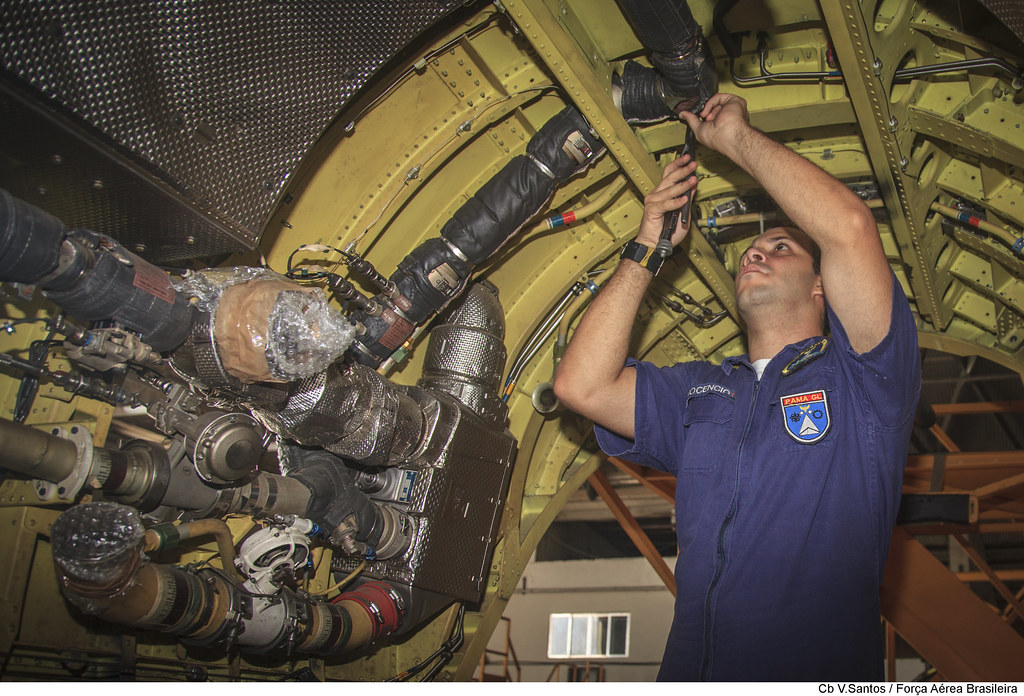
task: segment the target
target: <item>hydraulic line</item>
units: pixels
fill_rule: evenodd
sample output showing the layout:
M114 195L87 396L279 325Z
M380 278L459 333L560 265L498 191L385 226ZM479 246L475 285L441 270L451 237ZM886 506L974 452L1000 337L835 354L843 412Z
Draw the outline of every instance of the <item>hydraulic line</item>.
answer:
M231 576L240 583L245 580L238 573L234 563L235 556L233 540L230 529L222 519L205 519L180 524L166 523L155 525L146 530L144 537L144 551L148 552L174 548L183 540L204 536L213 536L222 562L223 572Z
M98 378L84 376L76 372L54 371L42 366L6 353L0 353L0 365L15 368L37 379L44 378L62 387L73 394L77 394L100 400L113 405L123 405L134 406L139 405L138 395L123 390Z
M554 332L568 303L581 294L585 286L579 282L575 282L532 333L516 358L504 383L502 399L507 402L514 389L523 370Z
M974 70L985 68L993 68L1013 76L1015 90L1024 87L1022 80L1022 70L1001 59L995 58L977 58L953 61L937 64L897 69L893 76L894 81L911 80L922 76ZM760 75L741 77L735 71L734 61L730 60L730 74L734 83L741 86L772 81L787 81L837 79L842 81L843 75L840 70L787 72L770 72L766 64L768 49L763 41L758 47Z
M1010 248L1018 258L1024 258L1024 237L1019 237L1004 229L961 210L935 202L931 206L931 210L980 230L989 234Z
M615 271L616 267L613 266L600 274L595 281L587 280L583 284L591 294L580 294L563 314L559 324L558 333L554 349L554 365L556 369L567 348L569 328L573 319L599 290L599 289Z
M625 180L619 180L591 201L573 210L566 211L546 218L543 222L535 227L531 232L539 230L550 230L585 219L605 208L622 190L625 186Z
M694 220L699 227L711 229L718 229L729 226L758 222L777 219L780 211L774 210L746 213L727 216L709 216L705 218L695 218ZM880 199L870 199L863 201L868 208L875 209L884 207L884 201Z

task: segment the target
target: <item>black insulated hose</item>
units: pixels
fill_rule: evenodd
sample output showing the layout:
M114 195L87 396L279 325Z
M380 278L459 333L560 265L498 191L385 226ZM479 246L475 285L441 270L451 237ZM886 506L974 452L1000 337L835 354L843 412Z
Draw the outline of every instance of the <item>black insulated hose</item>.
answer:
M651 52L651 60L656 70L651 70L633 62L628 62L621 78L621 111L628 122L651 122L679 115L683 111L698 113L718 89L718 79L711 53L700 26L683 0L620 0L621 5L643 45Z
M591 132L586 120L573 107L567 107L543 125L528 143L525 155L516 156L459 209L443 227L439 237L427 240L403 259L390 279L397 286L399 295L394 303L404 318L387 309L379 318L356 312L352 317L367 328L357 343L363 347L356 355L363 364L375 367L397 350L415 328L461 293L474 268L492 255L542 209L558 185L586 167L604 151L604 145ZM386 306L390 300L382 294L373 299Z
M37 284L48 298L70 314L83 321L114 320L136 333L154 350L160 352L171 350L183 342L190 332L192 309L186 297L176 292L164 271L129 252L108 237L86 230L68 231L60 220L0 189L0 281Z

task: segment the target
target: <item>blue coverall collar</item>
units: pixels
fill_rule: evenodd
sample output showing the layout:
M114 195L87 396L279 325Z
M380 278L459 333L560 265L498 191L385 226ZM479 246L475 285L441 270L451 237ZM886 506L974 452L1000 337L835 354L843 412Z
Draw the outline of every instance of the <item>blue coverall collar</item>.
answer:
M788 376L810 362L824 354L828 347L829 339L824 336L814 336L787 346L770 360L774 362L781 358L787 360L786 366L782 371L782 376ZM753 370L748 354L726 358L721 365L724 373L728 374L743 364Z

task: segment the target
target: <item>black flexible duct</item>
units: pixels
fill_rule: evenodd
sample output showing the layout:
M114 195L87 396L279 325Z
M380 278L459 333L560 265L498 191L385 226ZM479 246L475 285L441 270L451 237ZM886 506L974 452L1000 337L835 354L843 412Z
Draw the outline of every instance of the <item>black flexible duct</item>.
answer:
M296 447L289 447L287 476L304 484L310 491L310 500L303 516L316 522L330 532L332 544L339 545L341 540L336 538L339 529L352 532L357 540L375 544L379 539L379 527L377 506L356 486L342 459L320 449L307 450ZM376 523L378 538L371 538Z
M620 81L622 114L630 122L650 122L678 116L682 111L699 112L718 88L718 79L710 49L685 0L620 0L621 5L644 46L651 51L651 60L656 70L646 68L632 61L627 64Z
M7 281L37 284L48 298L80 320L91 321L113 319L136 333L157 352L171 350L183 342L190 332L192 309L187 298L176 292L163 271L126 250L108 237L86 230L67 231L60 220L0 189L0 281Z
M460 294L474 267L492 255L542 208L559 184L588 166L604 149L581 114L572 107L567 107L546 123L530 140L525 154L514 158L455 213L442 229L440 237L427 240L404 258L390 279L397 285L400 295L394 304L404 317L389 309L377 318L358 312L353 317L368 329L357 343L362 349L357 351L357 357L363 364L375 367L392 354L411 334L414 329ZM385 307L390 301L383 294L374 298Z
M740 56L741 50L741 45L733 34L729 32L724 22L724 17L736 4L739 0L718 0L715 6L713 14L713 26L717 37L722 44L730 58L734 60Z

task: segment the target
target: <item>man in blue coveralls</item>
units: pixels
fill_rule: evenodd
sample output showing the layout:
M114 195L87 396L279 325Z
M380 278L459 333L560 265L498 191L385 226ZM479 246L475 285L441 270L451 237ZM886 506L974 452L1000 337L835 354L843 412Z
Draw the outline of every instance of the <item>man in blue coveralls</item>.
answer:
M683 114L700 143L730 158L757 180L798 228L776 227L758 236L742 256L736 280L737 304L746 329L749 354L716 365L696 361L663 368L626 358L632 323L660 259L652 255L667 213L682 206L696 184L694 163L686 156L667 165L661 183L647 196L637 241L627 245L617 270L585 314L560 365L554 387L564 404L595 422L599 444L606 453L675 474L678 547L676 609L658 679L665 680L862 681L883 679L882 646L878 592L900 495L902 475L920 382L916 329L907 301L887 262L871 211L848 188L812 163L751 127L744 99L720 93L708 101L700 116ZM678 245L688 232L681 220L671 240Z

